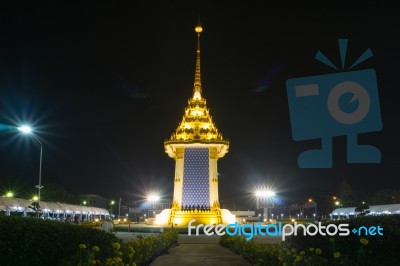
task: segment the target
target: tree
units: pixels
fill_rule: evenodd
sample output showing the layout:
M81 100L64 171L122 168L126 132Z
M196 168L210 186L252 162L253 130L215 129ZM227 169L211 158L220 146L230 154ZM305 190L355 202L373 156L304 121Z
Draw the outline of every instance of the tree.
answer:
M373 204L400 204L400 190L390 189L381 189L377 191L376 191L372 197L371 198L370 203Z
M343 180L340 184L338 188L337 195L339 198L342 207L352 207L357 206L359 205L361 201L359 196L358 193L354 192L346 180Z
M80 198L76 195L72 194L59 185L55 184L45 184L43 190L42 188L42 193L41 200L46 201L59 202L64 203L75 204L79 205L80 203Z

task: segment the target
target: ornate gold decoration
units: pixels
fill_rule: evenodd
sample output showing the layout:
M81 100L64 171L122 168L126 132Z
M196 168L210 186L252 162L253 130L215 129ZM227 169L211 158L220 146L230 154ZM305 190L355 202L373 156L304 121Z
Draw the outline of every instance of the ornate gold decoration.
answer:
M208 143L220 143L229 146L229 141L223 139L222 135L218 130L212 120L209 110L206 105L206 101L202 96L201 76L200 65L200 34L203 30L201 26L197 26L195 30L198 35L198 42L196 63L194 84L193 93L193 97L188 100L188 106L185 110L183 118L178 127L169 140L165 142L165 145L178 142L183 143L193 142Z
M175 158L178 159L182 159L184 155L184 149L183 147L179 147L177 148L176 149L176 153Z
M172 209L177 210L181 209L180 208L180 207L179 203L175 200L173 200L172 205Z
M209 158L212 159L218 159L218 152L216 147L210 147L209 150L210 150L209 154Z
M176 176L174 180L175 182L179 182L182 180L180 179L178 174L176 174Z
M220 209L220 206L218 201L214 201L213 206L212 204L211 210L216 210Z

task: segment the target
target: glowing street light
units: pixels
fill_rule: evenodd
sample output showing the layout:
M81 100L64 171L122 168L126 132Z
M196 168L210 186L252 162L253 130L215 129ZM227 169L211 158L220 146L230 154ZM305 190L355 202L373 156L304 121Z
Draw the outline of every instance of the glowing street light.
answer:
M23 126L18 127L18 130L25 134L31 134L32 132L32 128L30 126L26 125L21 125Z
M156 194L150 194L147 198L148 201L151 202L156 202L160 200L160 196Z
M255 191L256 197L263 198L267 198L274 197L276 194L276 192L272 190L258 190L256 192Z
M114 199L113 201L112 199L110 202L110 214L112 217L113 213L113 206L115 203Z
M308 201L309 203L313 203L314 205L314 209L315 213L313 214L314 218L317 214L317 203L311 198L309 198Z
M38 185L34 186L39 189L38 190L37 209L37 216L39 219L40 213L40 206L41 194L41 190L43 187L41 184L42 164L43 145L42 141L38 140L40 139L34 135L33 132L32 128L28 125L22 125L16 129L20 130L19 131L26 135L29 135L33 137L40 145L40 153L39 172L39 180Z
M149 194L147 197L148 202L151 204L152 208L150 211L150 206L149 204L148 212L149 216L148 214L149 219L151 215L151 210L152 210L154 217L155 215L155 205L159 200L160 202L160 196L157 194Z
M13 192L10 191L6 193L5 196L5 197L10 198L12 198L14 196Z
M264 203L276 196L276 192L270 189L261 189L255 191L255 195L257 199L257 208L260 208L260 202ZM268 222L268 204L262 204L262 206L264 209L264 217Z

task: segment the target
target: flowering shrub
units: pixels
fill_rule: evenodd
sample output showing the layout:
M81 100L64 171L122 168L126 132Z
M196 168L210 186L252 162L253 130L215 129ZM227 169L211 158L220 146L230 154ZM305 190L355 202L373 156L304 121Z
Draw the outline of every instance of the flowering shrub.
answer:
M91 249L86 247L84 244L80 244L77 249L77 253L75 255L67 265L79 265L84 266L88 265L111 266L142 265L147 265L159 255L166 252L173 244L177 243L178 235L176 231L170 230L172 231L167 231L158 237L148 237L146 238L140 237L136 240L128 243L116 242L110 243L113 249L113 253L108 257L104 259L100 259L101 249L94 245Z
M227 247L236 253L243 255L249 262L253 264L264 265L265 262L269 265L277 265L278 261L278 257L279 249L276 245L266 245L255 242L254 240L246 241L244 237L237 236L233 236L223 235L220 240L220 244L225 247Z
M379 225L383 228L384 236L360 236L353 234L343 237L337 236L333 237L329 237L317 235L312 237L300 235L291 237L286 242L282 242L278 245L271 245L258 243L254 240L246 241L244 237L225 235L221 237L220 244L241 255L254 265L363 265L397 265L400 260L400 252L398 252L398 240L400 237L400 216L375 217L364 217L352 219L345 222L350 224L349 228L357 228L360 226L375 226Z
M350 230L362 226L370 227L378 225L383 228L383 236L360 236L351 232L349 236L337 236L331 237L316 235L311 237L301 235L289 237L286 243L288 246L296 248L309 247L318 247L325 251L322 255L330 260L335 253L337 258L335 263L339 260L346 264L359 265L396 265L400 259L397 242L400 237L400 215L392 215L388 216L371 216L354 218L344 221L328 222L336 224L343 223L348 223Z

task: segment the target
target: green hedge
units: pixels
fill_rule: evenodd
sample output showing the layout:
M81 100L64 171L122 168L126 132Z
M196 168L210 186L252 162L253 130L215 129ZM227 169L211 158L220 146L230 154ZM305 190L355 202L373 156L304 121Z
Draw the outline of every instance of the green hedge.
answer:
M0 216L0 226L1 230L0 239L0 266L28 266L41 265L45 266L100 265L147 265L158 256L166 252L172 245L176 244L179 235L177 231L169 230L157 237L148 237L144 238L140 236L132 242L124 243L114 235L95 228L89 228L85 226L50 221L46 221L33 218L9 217Z
M89 228L77 225L51 221L45 221L33 218L10 217L0 216L0 226L1 230L0 239L0 265L4 266L9 265L16 265L20 266L27 265L61 265L77 252L77 247L82 243L99 246L102 251L101 256L105 258L113 255L113 249L110 243L121 241L112 234L96 229Z

